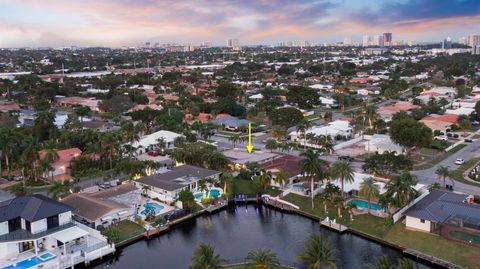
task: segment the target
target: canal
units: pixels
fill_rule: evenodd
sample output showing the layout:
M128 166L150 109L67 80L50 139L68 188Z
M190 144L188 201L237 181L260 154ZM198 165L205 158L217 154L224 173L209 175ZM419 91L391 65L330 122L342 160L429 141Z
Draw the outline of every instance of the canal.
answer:
M269 208L243 205L226 209L212 215L204 215L194 220L178 225L169 232L153 239L139 241L118 251L116 256L96 264L92 268L129 269L158 268L163 269L180 269L187 268L193 252L200 243L211 243L222 258L237 261L243 259L249 251L261 248L267 248L273 250L281 260L293 263L296 257L302 250L305 239L312 233L320 233L329 238L332 244L337 250L338 268L347 268L351 269L364 268L364 264L372 261L373 257L386 254L393 260L402 257L402 253L396 250L351 234L347 233L341 235L325 228L321 228L317 222L301 216L283 213ZM422 265L421 268L430 268Z

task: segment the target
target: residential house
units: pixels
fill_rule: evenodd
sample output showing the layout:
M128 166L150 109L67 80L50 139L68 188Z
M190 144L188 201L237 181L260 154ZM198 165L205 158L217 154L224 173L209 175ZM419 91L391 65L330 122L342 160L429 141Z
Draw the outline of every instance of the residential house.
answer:
M52 164L51 163L52 170L43 174L43 177L47 178L51 177L55 180L62 181L71 179L71 162L76 158L80 156L82 152L79 148L69 148L68 149L56 150L56 158ZM40 159L46 158L48 154L45 150L39 151Z
M62 98L58 98L58 104L61 106L65 107L69 107L82 106L90 108L90 110L97 112L101 110L99 108L100 100L93 99L80 97L60 97Z
M389 122L395 114L402 111L406 111L407 112L414 109L418 109L421 107L408 102L398 102L398 103L381 107L377 110L377 114L386 122Z
M182 165L173 168L165 172L149 176L142 177L134 183L141 188L147 185L150 189L146 194L152 198L156 198L169 204L175 201L180 191L184 189L187 189L193 192L198 191L198 181L204 178L211 178L218 180L220 176L221 172L190 165Z
M461 231L464 233L480 233L480 205L473 203L473 197L470 195L437 190L431 190L431 192L412 206L405 212L406 218L405 224L407 229L424 232L441 234L444 227Z
M246 163L257 163L261 164L272 160L279 155L278 154L262 151L253 151L250 153L244 148L239 149L240 148L229 149L221 153L231 161L230 167L234 170L239 170L246 167Z
M445 132L449 129L450 129L453 124L457 123L458 119L458 115L448 114L439 115L433 114L434 115L426 116L419 121L423 123L433 131L436 131Z
M94 228L101 226L105 227L112 223L130 218L136 213L137 206L140 202L141 191L133 184L127 184L129 183L92 193L74 193L62 199L62 203L63 203L71 207L74 215L74 219L91 227Z
M183 137L183 135L179 134L169 131L161 130L154 133L147 135L143 137L138 141L133 143L132 146L136 149L137 154L141 154L149 151L154 149L159 143L162 138L165 143L165 149L174 149L174 143L175 139L179 137Z
M373 134L365 143L365 151L370 152L379 153L377 154L382 154L386 152L394 152L397 154L403 154L405 149L401 146L397 144L392 141L389 135L381 134Z
M225 129L231 131L237 131L241 128L246 126L250 123L248 120L244 119L240 119L236 117L230 116L226 116L228 117L217 118L211 121L212 122L220 125Z
M316 126L309 129L306 133L308 134L312 134L316 136L320 136L321 135L325 136L329 136L333 139L338 140L343 139L347 139L351 138L353 134L352 132L352 128L349 121L343 120L337 120L331 122L326 125L320 126ZM301 137L302 133L296 131L292 131L289 135L290 140L294 142L300 142L303 144L303 138Z
M273 176L272 185L279 186L275 181L276 176L280 171L284 171L288 176L288 184L291 184L301 176L300 161L304 159L301 157L290 155L284 155L282 156L263 163L260 166L261 168L272 173Z
M42 195L38 194L31 196L21 196L0 203L0 268L15 268L29 261L29 267L64 268L72 267L77 264L93 260L109 254L115 251L114 245L108 244L106 239L99 232L73 221L71 207Z

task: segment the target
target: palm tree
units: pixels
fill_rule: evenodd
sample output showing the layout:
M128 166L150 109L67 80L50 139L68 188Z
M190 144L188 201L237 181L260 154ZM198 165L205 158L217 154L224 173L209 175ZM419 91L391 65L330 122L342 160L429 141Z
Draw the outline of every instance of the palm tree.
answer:
M374 128L374 124L378 117L378 115L376 111L378 109L374 106L376 105L368 104L367 104L364 109L364 112L368 122L370 130Z
M16 196L23 196L27 194L27 189L24 184L15 184L9 188L9 192Z
M412 261L405 258L398 260L397 269L418 269L418 266L412 262Z
M202 243L194 252L189 265L188 269L220 269L222 268L221 264L226 261L217 254L215 254L214 247L208 244L204 244Z
M62 184L61 182L55 181L53 181L47 192L48 195L51 195L52 199L57 200L60 198L62 198L69 194L71 191L71 185L69 181L66 181Z
M203 178L197 182L197 187L203 195L203 193L209 192L208 191L207 180L204 178ZM208 193L207 193L207 197L208 195Z
M361 182L359 191L359 195L367 199L368 203L368 211L370 214L370 208L371 200L378 197L380 193L379 188L371 177L365 179Z
M106 132L101 135L99 142L99 148L101 155L106 156L108 157L109 163L109 167L111 171L111 176L113 180L113 160L117 155L119 152L119 144L120 138L118 134L114 132Z
M390 261L389 257L386 255L382 255L384 256L376 257L375 258L373 263L364 264L367 269L393 269L396 267Z
M265 192L267 188L271 183L273 176L271 171L267 171L263 169L260 171L260 175L258 177L259 182Z
M447 186L446 185L446 181L445 183L447 177L449 177L451 173L448 167L444 166L439 166L435 172L438 177L442 177L443 179L443 187Z
M332 248L329 241L320 235L316 234L312 234L305 243L304 250L297 258L298 261L304 263L308 269L321 269L324 265L328 268L335 269L336 267L336 250Z
M339 180L341 184L342 196L344 195L344 183L352 183L355 181L354 176L354 169L352 165L347 161L338 161L334 163L333 163L331 167L331 175L333 179Z
M402 207L409 203L417 197L418 193L414 188L418 181L416 177L412 175L408 172L405 172L397 176L392 177L386 185L387 192L384 194L392 198L392 204L398 208Z
M142 188L142 193L145 195L151 190L151 186L145 185L143 185Z
M157 141L156 147L158 147L162 153L163 155L163 153L167 147L167 143L164 137L161 137L156 140L156 143Z
M270 267L271 266L279 266L280 264L278 260L277 256L275 253L268 249L260 249L255 251L251 251L247 254L246 261L249 262L253 263L257 269L266 269Z
M288 185L289 179L289 175L285 170L281 169L276 173L274 181L282 187L284 187L287 183Z
M279 143L274 139L267 139L265 142L265 148L269 150L271 151L269 152L273 152L273 150L277 149L279 147Z
M306 136L306 132L312 127L312 123L309 121L305 119L304 119L298 123L296 127L296 129L297 133L301 133L301 138L302 136L304 144L303 142L304 149L306 149L306 140L307 142Z
M301 156L305 158L304 159L300 161L300 165L301 173L306 177L310 179L311 187L311 204L312 210L314 207L314 184L315 178L321 175L322 174L319 157L320 157L319 153L318 152L311 149L307 149L306 151L301 154Z
M1 128L0 131L0 145L1 153L5 158L5 162L7 170L7 176L10 176L11 166L11 158L18 150L18 135L16 129L8 128Z
M232 148L235 148L235 146L238 142L239 144L241 140L241 134L239 133L238 133L231 135L228 139L231 143L232 141Z

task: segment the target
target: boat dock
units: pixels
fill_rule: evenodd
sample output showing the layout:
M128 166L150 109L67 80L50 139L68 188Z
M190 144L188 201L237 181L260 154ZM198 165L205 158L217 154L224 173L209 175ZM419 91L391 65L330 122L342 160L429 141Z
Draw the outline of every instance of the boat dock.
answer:
M340 224L336 222L332 222L331 220L325 219L320 221L320 225L336 231L340 233L342 233L348 230L348 227L344 225Z
M210 206L209 207L205 209L205 211L211 214L217 211L222 209L227 206L228 206L228 201L223 201L225 202L222 202L216 205Z
M153 236L161 233L168 230L169 229L169 225L164 225L166 226L157 227L153 229L151 229L147 231L143 234L145 238L150 238L150 236Z
M258 202L258 201L260 198L256 196L240 195L235 195L233 199L234 202L237 203L245 203Z
M455 264L435 257L412 249L405 249L403 252L404 254L414 258L418 260L421 260L425 262L431 263L431 265L439 266L443 268L454 269L464 269L464 267L459 266Z

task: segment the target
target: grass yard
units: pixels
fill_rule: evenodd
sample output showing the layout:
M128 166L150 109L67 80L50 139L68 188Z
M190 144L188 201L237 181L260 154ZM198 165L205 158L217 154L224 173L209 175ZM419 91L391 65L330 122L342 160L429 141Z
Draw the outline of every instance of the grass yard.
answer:
M129 220L124 220L112 225L112 227L119 229L120 233L119 239L118 242L114 242L117 243L126 240L143 233L146 232L144 228L138 224Z
M457 152L466 146L465 144L459 144L447 152L437 156L433 160L429 161L423 163L418 165L414 165L413 170L421 170L428 169L439 163Z
M329 219L336 219L338 223L344 224L350 228L377 237L381 237L386 232L386 228L383 224L383 219L378 217L366 214L364 215L355 216L353 221L350 220L350 216L348 210L341 210L342 218L338 218L338 210L336 205L331 203L327 203L327 212L325 212L325 204L318 198L314 198L314 209L311 208L311 199L297 194L290 193L282 199L299 206L301 211L308 213L321 218L329 217Z
M475 165L480 161L480 158L475 158L466 162L462 165L459 166L456 170L452 171L451 176L452 179L456 181L475 186L480 186L480 183L476 183L465 179L463 175L463 173L464 173Z
M464 244L451 241L439 236L426 233L407 230L402 222L399 220L387 234L384 239L401 246L411 248L442 259L450 261L456 264L470 268L480 268L480 260L478 257L478 253L480 253L480 247L470 246Z

